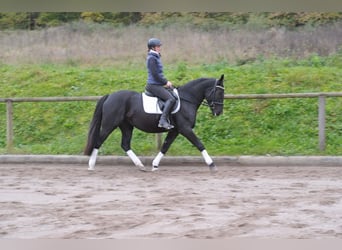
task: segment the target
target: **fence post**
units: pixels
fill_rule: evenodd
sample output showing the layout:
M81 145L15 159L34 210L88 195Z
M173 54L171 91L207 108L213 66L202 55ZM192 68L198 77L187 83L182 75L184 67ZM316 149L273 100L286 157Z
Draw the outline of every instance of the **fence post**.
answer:
M325 139L325 115L326 117L325 113L326 99L324 95L320 95L319 98L318 118L319 134L319 147L320 151L324 151L326 146Z
M160 150L162 145L162 134L161 133L157 133L156 136L156 140L157 150Z
M7 99L6 102L6 109L7 127L7 135L6 133L7 141L7 151L11 151L13 148L13 102L11 99Z

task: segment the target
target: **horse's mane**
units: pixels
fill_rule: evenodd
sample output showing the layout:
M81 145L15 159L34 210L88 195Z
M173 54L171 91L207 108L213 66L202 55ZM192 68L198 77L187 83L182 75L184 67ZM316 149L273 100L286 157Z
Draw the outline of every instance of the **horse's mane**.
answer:
M200 82L211 79L209 78L202 77L202 78L195 79L190 81L183 85L184 86L196 84L196 83Z
M193 80L192 80L187 83L183 85L178 88L180 90L179 93L181 99L186 100L194 100L194 99L199 101L199 103L202 101L204 93L200 94L200 92L196 91L199 85L197 84L205 82L213 78L206 78L204 77Z

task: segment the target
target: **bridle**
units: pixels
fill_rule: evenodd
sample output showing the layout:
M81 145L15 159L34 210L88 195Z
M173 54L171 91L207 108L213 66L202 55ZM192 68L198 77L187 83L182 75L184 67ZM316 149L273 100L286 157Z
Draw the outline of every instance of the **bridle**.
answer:
M216 105L220 105L222 106L225 104L222 102L220 102L216 100L216 91L217 89L221 89L224 90L224 87L222 86L217 85L218 81L217 78L214 86L212 90L210 91L209 96L213 96L213 99L210 101L209 101L206 99L204 100L202 104L206 106L208 106L213 110L214 110Z

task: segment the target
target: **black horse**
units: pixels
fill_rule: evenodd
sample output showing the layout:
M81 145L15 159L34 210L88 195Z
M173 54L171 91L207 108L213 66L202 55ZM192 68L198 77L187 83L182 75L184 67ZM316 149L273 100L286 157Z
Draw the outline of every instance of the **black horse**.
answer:
M168 132L160 151L154 159L152 163L152 171L157 171L160 161L178 135L180 134L187 138L201 153L206 163L209 167L211 171L217 171L216 167L213 161L206 151L204 146L193 131L196 120L196 114L199 107L205 99L212 112L212 114L216 116L221 114L223 110L224 90L223 82L224 74L219 79L211 78L201 78L191 81L184 85L178 88L181 104L180 110L171 116L171 120L175 128L167 130L158 127L159 114L149 114L144 112L141 93L125 90L119 91L102 97L97 103L88 133L88 139L84 154L90 155L89 164L89 170L93 170L95 166L98 150L110 134L119 126L122 133L121 147L139 168L144 171L145 167L139 159L131 149L131 140L134 127L149 133L155 133Z

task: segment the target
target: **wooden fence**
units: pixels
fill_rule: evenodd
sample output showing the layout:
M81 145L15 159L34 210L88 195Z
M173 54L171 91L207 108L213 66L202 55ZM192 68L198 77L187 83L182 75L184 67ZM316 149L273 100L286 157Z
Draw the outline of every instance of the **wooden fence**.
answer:
M342 92L323 92L321 93L300 93L278 94L241 94L237 95L227 94L225 95L225 99L272 99L295 98L318 98L318 144L320 150L324 152L326 143L325 138L326 104L326 97L342 97ZM13 103L18 102L61 102L84 101L97 101L101 96L88 96L86 97L48 97L26 98L0 98L0 103L6 103L6 124L7 128L6 137L7 138L6 145L8 150L11 150L13 147L13 140L14 136L13 127ZM160 147L161 141L160 134L157 137L157 147Z

